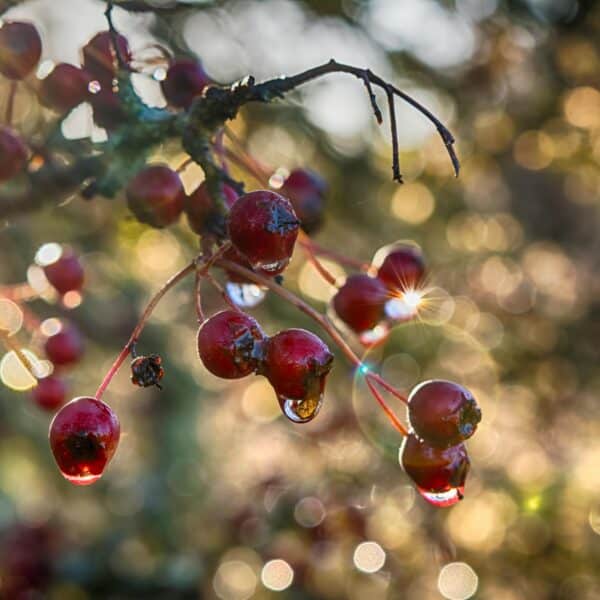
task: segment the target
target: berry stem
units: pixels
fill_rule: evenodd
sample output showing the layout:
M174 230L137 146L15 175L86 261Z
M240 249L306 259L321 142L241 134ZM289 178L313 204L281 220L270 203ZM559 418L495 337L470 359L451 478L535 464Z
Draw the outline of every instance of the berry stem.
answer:
M404 425L399 421L395 414L391 409L373 383L371 382L369 377L366 377L365 380L372 394L378 402L386 414L390 421L399 433L403 436L408 436L408 431Z
M336 277L327 270L315 255L314 249L310 241L310 237L300 230L297 241L305 251L310 262L325 281L336 288Z
M323 247L316 243L307 236L303 236L297 241L304 247L309 246L314 255L319 255L330 258L340 264L360 271L369 272L371 269L371 265L367 263L339 254L336 252Z
M205 321L205 317L202 306L201 292L201 288L202 276L199 269L196 269L195 278L195 286L194 291L195 307L199 325Z
M38 377L36 374L33 366L31 362L23 352L19 345L14 341L5 329L0 328L0 338L3 344L10 350L14 352L17 357L33 378L34 377L37 381Z
M7 102L5 117L5 124L10 127L12 124L14 108L14 103L17 89L18 81L11 81L9 88L9 92Z
M134 329L128 341L117 357L102 381L96 392L95 397L100 399L116 373L129 355L132 347L137 341L150 316L157 305L166 293L180 281L195 271L198 263L194 260L189 264L171 277L151 299Z
M228 305L231 309L239 312L243 312L238 305L233 302L223 287L213 276L209 271L203 275L207 280L220 294L224 300Z

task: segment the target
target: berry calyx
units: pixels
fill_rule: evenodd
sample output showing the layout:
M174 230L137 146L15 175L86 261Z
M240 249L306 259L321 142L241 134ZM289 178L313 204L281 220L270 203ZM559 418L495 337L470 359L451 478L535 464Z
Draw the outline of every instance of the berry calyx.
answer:
M63 366L75 363L80 359L83 353L83 341L75 326L65 326L58 332L48 337L44 346L45 352L49 360L56 366Z
M446 448L437 448L418 438L414 433L410 433L405 440L400 452L402 466L407 474L416 483L419 493L429 502L437 506L451 506L463 498L465 481L470 467L470 462L464 443Z
M187 109L192 103L195 98L200 95L205 88L212 82L204 70L201 63L196 60L183 58L176 60L170 65L165 78L161 83L161 87L166 100L170 104L175 107Z
M113 37L109 31L104 31L96 34L82 49L84 69L88 72L91 77L99 82L103 88L110 89L117 72L118 63L113 42ZM115 38L117 47L120 55L126 66L130 63L132 56L127 39L122 35L117 33Z
M42 48L41 39L37 30L32 24L23 22L10 21L4 23L0 29L0 73L11 80L22 80L33 71L40 59Z
M14 131L7 127L0 126L0 182L6 181L11 179L25 167L28 154L27 148L21 138Z
M327 183L320 175L308 169L299 168L291 171L279 191L284 196L289 199L301 223L302 229L308 233L314 233L322 223L325 206L325 196L327 189Z
M423 281L425 274L425 264L422 254L418 248L408 245L404 245L398 247L388 254L379 268L377 275L392 292L404 292L417 289Z
M273 387L278 397L280 405L286 417L295 422L304 423L313 419L321 407L326 378L333 365L333 355L325 343L311 332L301 329L289 329L280 332L267 340L264 360L260 368Z
M63 379L53 375L50 375L39 380L36 387L32 391L32 397L35 403L41 408L48 411L54 411L65 403L67 391L67 387Z
M473 435L481 418L481 412L472 394L461 385L446 380L432 380L424 382L413 388L408 399L408 411L410 423L416 434L428 443L434 446L444 448L458 444Z
M184 209L191 229L196 233L200 235L204 234L214 223L216 219L221 219L221 215L217 210L217 205L209 191L205 180L186 198ZM222 188L222 194L225 201L226 208L229 210L236 201L239 195L234 188L223 183Z
M48 281L56 290L59 294L63 295L70 291L78 291L82 288L84 280L84 269L77 255L72 251L67 249L52 263L44 265L43 270Z
M250 316L240 311L227 310L218 313L206 320L199 328L197 340L198 353L203 365L213 374L224 379L235 379L244 377L256 371L262 358L262 346L265 336L257 321Z
M65 63L60 63L41 81L38 93L39 99L44 105L61 113L66 113L86 100L89 94L88 87L90 80L88 73L82 69L71 64Z
M299 221L289 200L275 192L260 190L243 195L234 203L228 217L228 229L231 241L236 248L250 263L255 268L259 268L271 275L281 273L287 266L292 254L299 229Z
M146 387L155 386L162 390L160 382L164 376L164 369L162 366L162 358L156 354L152 354L148 356L139 356L134 358L131 363L131 380L133 384L142 387Z
M332 301L334 309L339 318L355 332L360 333L371 330L384 318L384 307L389 295L386 286L378 279L365 274L356 274L348 277L343 285L337 292Z
M120 435L120 426L117 416L107 404L93 397L77 397L67 404L56 414L50 425L49 436L50 445L57 464L63 476L74 485L90 485L99 479L116 451Z
M185 199L185 191L179 175L166 165L153 165L144 168L130 181L126 189L126 195L129 208L140 222L145 223L157 228L164 227L176 222L183 210Z

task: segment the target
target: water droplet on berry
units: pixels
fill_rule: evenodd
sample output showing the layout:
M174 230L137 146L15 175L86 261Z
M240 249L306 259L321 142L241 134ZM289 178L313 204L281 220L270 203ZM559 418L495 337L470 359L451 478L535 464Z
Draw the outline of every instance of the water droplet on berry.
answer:
M390 319L396 322L404 322L413 319L417 314L417 308L413 302L407 302L404 297L404 295L392 298L386 302L384 309L386 316Z
M417 486L417 489L421 496L428 502L434 506L439 507L449 507L459 502L464 496L464 486L453 488L443 492L433 492L425 490Z
M318 395L299 400L292 399L279 395L278 400L282 411L288 419L295 423L306 423L314 419L320 410L323 402L323 394Z
M264 299L266 295L266 290L260 286L250 283L242 283L228 282L225 287L229 297L239 308L251 308L261 303Z
M262 271L267 274L277 274L284 270L289 262L289 258L286 258L279 261L268 263L261 263L261 262L253 264L253 267Z
M372 346L380 343L384 341L388 336L390 331L388 326L384 323L380 323L373 328L367 331L361 332L358 337L360 343L364 346Z
M97 474L71 475L61 470L61 473L65 479L74 485L81 486L91 485L100 479L103 473Z

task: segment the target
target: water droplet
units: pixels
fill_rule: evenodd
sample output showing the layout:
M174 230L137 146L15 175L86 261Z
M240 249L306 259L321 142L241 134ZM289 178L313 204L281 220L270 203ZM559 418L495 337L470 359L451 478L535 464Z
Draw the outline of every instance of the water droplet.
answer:
M298 423L307 423L316 417L323 403L323 393L317 396L313 396L300 400L296 400L280 396L278 398L281 409L286 417L293 422Z
M65 479L74 485L81 486L85 486L93 484L101 478L102 473L98 474L72 475L70 475L61 471L61 473Z
M388 336L390 331L388 326L384 323L380 323L370 330L360 333L358 337L360 343L364 346L373 346L382 342L386 340Z
M404 322L413 319L417 314L417 308L414 303L405 301L404 296L395 297L387 301L384 308L386 316L396 322Z
M461 500L464 495L464 485L456 488L451 488L444 492L433 492L417 487L418 491L425 500L434 506L439 507L448 507L452 506Z
M279 273L286 267L289 262L288 257L279 261L274 262L270 263L257 263L252 266L256 269L259 269L265 273L270 274L275 274Z
M229 297L236 305L242 308L251 308L261 303L264 299L266 295L266 289L255 284L227 282L226 285L226 290Z

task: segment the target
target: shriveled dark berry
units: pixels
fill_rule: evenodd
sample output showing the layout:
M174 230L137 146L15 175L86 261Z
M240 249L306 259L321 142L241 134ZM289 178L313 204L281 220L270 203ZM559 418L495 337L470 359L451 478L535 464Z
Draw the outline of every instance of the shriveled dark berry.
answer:
M133 384L143 387L155 386L162 390L160 383L164 375L164 369L162 366L162 360L160 356L156 354L152 354L147 356L138 356L133 359L131 363L131 380Z

